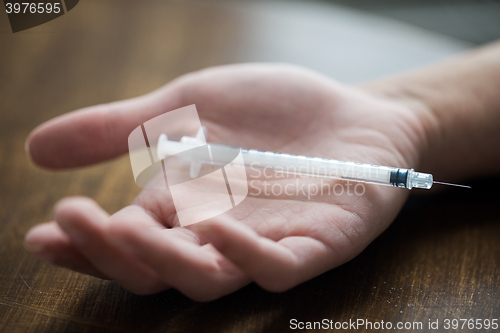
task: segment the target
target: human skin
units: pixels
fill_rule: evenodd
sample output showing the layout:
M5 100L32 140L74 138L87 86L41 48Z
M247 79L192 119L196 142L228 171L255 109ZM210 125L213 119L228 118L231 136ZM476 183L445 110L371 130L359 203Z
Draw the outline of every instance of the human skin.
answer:
M87 108L58 117L39 126L28 137L27 150L33 162L47 168L58 169L82 166L104 161L127 152L127 135L143 122L165 112L196 103L201 122L208 128L209 141L230 142L242 147L409 168L436 174L444 180L493 174L499 166L500 101L497 92L500 87L500 47L494 45L437 66L360 87L348 87L316 73L292 66L251 64L216 67L186 75L147 95L129 100ZM266 290L277 292L284 291L352 259L390 225L407 199L409 190L375 185L365 185L364 195L316 195L310 200L300 197L274 197L250 196L228 213L187 227L179 227L169 190L143 190L131 205L110 216L91 199L82 197L64 198L54 208L54 221L37 225L26 234L25 243L27 250L46 261L84 273L113 280L135 294L150 294L174 287L194 300L209 301L230 293L253 281ZM470 162L455 165L462 156L468 156ZM487 169L477 166L490 162ZM488 149L476 149L486 143Z

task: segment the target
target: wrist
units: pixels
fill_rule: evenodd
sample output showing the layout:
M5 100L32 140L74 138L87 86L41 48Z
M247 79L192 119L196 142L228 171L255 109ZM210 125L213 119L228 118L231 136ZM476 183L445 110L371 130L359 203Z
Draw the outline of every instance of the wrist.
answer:
M372 95L398 105L401 109L406 110L407 115L405 125L413 143L415 155L413 167L418 170L432 173L437 168L432 164L435 147L440 145L440 141L443 135L440 119L436 115L434 108L425 97L425 91L415 86L404 85L400 83L382 82L363 87L363 89Z
M492 175L497 174L500 166L500 96L498 92L500 88L500 42L477 49L440 64L368 85L364 89L407 106L416 116L423 129L422 133L425 137L420 148L420 167L427 172L433 173L437 178L455 181L461 178Z

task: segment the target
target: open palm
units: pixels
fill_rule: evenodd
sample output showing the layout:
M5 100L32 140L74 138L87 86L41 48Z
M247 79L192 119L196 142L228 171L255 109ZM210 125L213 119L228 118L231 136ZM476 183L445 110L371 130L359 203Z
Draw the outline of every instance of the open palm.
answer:
M143 190L131 205L110 216L91 200L84 198L67 198L60 201L55 207L55 221L36 226L26 236L26 246L33 253L56 264L99 277L113 279L130 291L140 294L154 293L172 287L197 300L211 300L232 292L253 281L270 291L283 291L348 261L359 253L392 222L407 197L407 190L366 184L355 192L354 185L339 180L322 180L330 189L337 184L336 190L310 193L311 185L319 185L320 179L299 177L300 184L306 185L289 194L264 191L263 182L258 181L241 204L221 216L186 227L180 227L169 190ZM186 75L150 94L135 99L89 108L62 116L39 126L29 137L28 145L33 162L49 168L62 168L86 165L105 160L126 152L128 134L141 123L167 111L195 103L202 122L208 129L208 141L229 142L242 147L400 167L416 167L425 137L419 119L413 110L404 105L372 96L362 90L341 85L317 74L295 67L280 65L235 65L214 68ZM267 179L269 185L297 184L297 177Z

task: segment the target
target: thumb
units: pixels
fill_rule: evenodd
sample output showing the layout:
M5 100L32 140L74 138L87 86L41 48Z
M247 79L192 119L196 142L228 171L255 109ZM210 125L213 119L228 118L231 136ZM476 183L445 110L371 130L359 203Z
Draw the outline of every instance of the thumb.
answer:
M35 164L52 169L70 168L89 165L113 158L128 151L127 138L131 131L145 121L165 112L181 107L178 89L172 85L168 85L149 94L132 99L84 108L55 118L40 125L29 134L25 145L27 154Z

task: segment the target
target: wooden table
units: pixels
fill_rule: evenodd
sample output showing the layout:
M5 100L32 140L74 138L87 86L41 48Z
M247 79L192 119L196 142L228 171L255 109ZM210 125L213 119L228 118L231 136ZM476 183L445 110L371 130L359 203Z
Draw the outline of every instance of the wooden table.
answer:
M40 262L22 248L23 235L34 224L49 220L53 203L66 195L83 195L95 198L108 212L113 212L130 202L140 189L134 184L128 157L84 169L56 172L38 169L29 162L24 151L24 141L31 129L42 122L71 110L94 104L127 98L149 92L181 74L208 66L238 61L238 51L245 42L246 31L253 24L242 12L229 15L217 7L193 3L152 1L136 2L112 1L83 1L73 11L47 24L16 34L11 33L5 14L0 16L0 332L279 332L289 330L292 318L301 322L329 320L340 322L362 319L374 322L421 322L427 332L429 321L439 320L439 331L444 331L444 319L500 319L500 229L498 179L477 181L471 190L458 189L412 197L392 226L357 258L346 264L282 294L269 293L252 284L233 294L211 303L195 303L174 290L146 297L133 295L112 282L99 280Z

